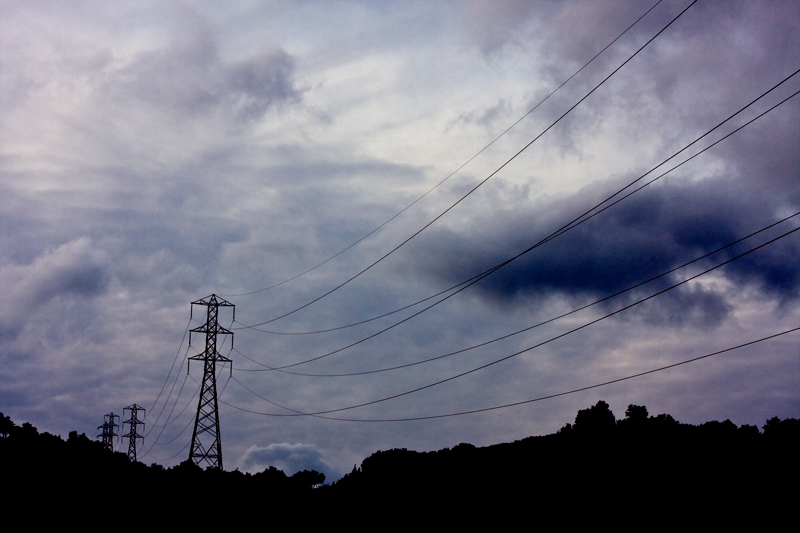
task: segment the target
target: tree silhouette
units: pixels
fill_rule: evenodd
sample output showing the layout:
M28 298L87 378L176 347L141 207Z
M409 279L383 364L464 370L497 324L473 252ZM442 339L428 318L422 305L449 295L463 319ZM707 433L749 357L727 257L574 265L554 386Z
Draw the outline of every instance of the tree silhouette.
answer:
M616 423L615 417L608 404L600 399L594 406L587 409L579 410L575 419L574 430L579 433L586 434L606 433L613 429Z
M648 419L648 409L644 406L639 406L630 404L625 412L626 419L639 421Z
M7 438L15 426L11 420L9 416L5 416L0 411L0 434L3 438Z
M309 471L305 470L295 473L290 479L291 483L296 489L303 490L307 490L323 484L325 479L325 475L314 470Z

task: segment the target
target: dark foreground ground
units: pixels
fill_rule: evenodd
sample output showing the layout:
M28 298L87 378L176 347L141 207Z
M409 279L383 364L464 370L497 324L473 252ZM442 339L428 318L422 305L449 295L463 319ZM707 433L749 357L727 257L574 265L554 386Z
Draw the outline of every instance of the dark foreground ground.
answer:
M385 529L455 525L462 527L569 528L606 524L636 529L666 526L767 526L796 527L800 457L800 420L773 418L760 427L713 421L696 426L678 423L669 415L649 416L645 407L630 405L624 418L617 421L604 401L578 412L574 424L566 424L558 433L480 448L467 444L432 452L418 452L401 449L378 451L334 485L320 485L325 475L306 471L289 477L272 467L260 473L204 471L188 462L170 469L130 462L125 454L106 451L100 444L72 431L66 441L25 424L18 426L0 413L0 461L6 518L17 515L25 517L21 524L64 524L77 520L83 527L116 527L128 522L133 527L240 527L267 529L275 527Z

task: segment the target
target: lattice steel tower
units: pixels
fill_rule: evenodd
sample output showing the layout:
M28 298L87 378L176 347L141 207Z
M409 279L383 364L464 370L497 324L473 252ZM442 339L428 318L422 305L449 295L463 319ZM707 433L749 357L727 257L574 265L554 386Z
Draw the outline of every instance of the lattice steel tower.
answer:
M135 463L137 461L136 442L137 439L143 439L144 437L138 434L138 426L142 426L144 430L145 423L138 420L138 412L141 411L146 413L146 409L133 403L132 405L124 408L123 415L124 416L126 410L130 411L130 416L128 420L123 421L123 432L124 430L124 425L129 423L129 433L122 436L122 438L129 438L128 454L128 458Z
M218 409L216 379L216 362L226 363L232 361L221 355L217 350L217 334L224 334L234 335L231 331L218 325L218 315L219 307L232 307L235 321L235 306L213 294L205 298L192 302L191 306L202 305L207 307L207 321L203 326L190 330L189 346L191 343L191 333L206 333L205 352L189 358L191 360L202 360L204 364L204 371L191 446L190 459L198 466L204 463L210 468L223 468Z
M113 437L118 436L118 435L114 433L114 428L120 426L115 423L115 419L119 418L119 415L112 413L104 415L104 423L96 429L102 430L101 435L96 436L102 438L102 442L103 446L113 452Z

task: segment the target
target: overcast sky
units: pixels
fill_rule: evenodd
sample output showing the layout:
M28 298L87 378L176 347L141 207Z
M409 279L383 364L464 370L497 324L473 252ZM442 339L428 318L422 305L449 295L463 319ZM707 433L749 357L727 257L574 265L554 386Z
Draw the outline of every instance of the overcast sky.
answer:
M800 236L794 232L729 264L609 318L492 366L400 398L325 415L362 422L271 415L327 411L381 399L458 375L575 329L800 227L800 215L701 261L563 319L466 352L401 369L351 376L330 375L378 370L437 357L513 333L655 277L800 211L800 97L794 97L651 185L414 318L359 344L284 372L265 370L322 356L377 333L436 300L361 325L323 333L291 335L347 326L403 307L448 289L524 251L668 158L800 68L800 3L701 0L539 139L440 219L376 266L328 296L284 318L250 329L310 302L369 266L447 209L545 130L690 4L690 0L664 0L602 55L472 162L379 231L324 265L277 287L250 294L297 276L347 248L419 198L516 122L654 5L655 1L271 2L19 2L0 0L0 287L0 412L64 437L73 429L93 437L105 414L135 403L149 408L141 461L171 466L187 458L202 368L195 362L187 379L186 359L203 347L202 335L182 343L185 330L201 326L204 309L196 307L190 324L190 302L214 293L236 305L236 320L223 308L220 323L235 330L235 352L220 338L221 352L235 361L218 376L224 467L256 472L271 464L287 471L316 468L334 480L379 448L432 450L467 442L480 446L554 432L602 398L620 419L629 403L694 424L714 419L761 426L769 417L800 417L800 333L796 332L683 366L571 395L463 416L402 422L363 421L423 417L499 406L586 387L729 348L800 326ZM798 74L647 178L654 178L800 90Z

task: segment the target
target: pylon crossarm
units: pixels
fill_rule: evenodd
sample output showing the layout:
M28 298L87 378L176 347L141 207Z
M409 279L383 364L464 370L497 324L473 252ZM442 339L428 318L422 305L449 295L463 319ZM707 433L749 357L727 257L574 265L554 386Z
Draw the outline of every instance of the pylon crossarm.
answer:
M235 305L213 294L190 303L192 308L196 305L206 306L206 322L198 327L190 330L190 341L192 333L204 333L206 337L205 350L200 354L190 357L189 360L202 360L204 364L203 380L201 386L190 452L190 458L197 464L206 463L211 467L223 468L221 446L216 380L216 362L227 363L233 361L217 352L217 335L233 335L233 332L221 326L218 321L219 317L219 307L232 307L235 313Z

